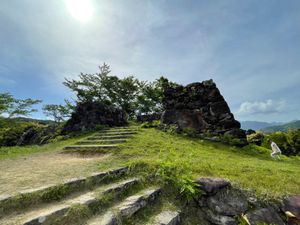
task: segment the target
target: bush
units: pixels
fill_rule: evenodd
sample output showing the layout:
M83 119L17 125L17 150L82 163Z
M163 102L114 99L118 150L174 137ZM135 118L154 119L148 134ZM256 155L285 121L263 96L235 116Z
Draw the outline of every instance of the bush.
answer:
M263 141L264 137L264 134L260 132L256 133L253 133L249 135L247 135L247 141L251 144L261 145Z
M142 123L141 127L144 128L156 128L160 126L161 124L160 120L153 120L155 121L146 122Z
M278 146L281 150L283 154L287 155L287 156L300 154L300 129L296 130L289 130L287 133L283 132L276 132L268 135L264 137L262 144L262 146L270 149L269 139L270 141L270 139L274 141Z

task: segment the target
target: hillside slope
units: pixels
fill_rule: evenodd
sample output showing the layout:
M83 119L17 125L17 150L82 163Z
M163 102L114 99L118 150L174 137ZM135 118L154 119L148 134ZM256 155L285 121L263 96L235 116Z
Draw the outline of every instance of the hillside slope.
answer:
M300 120L295 120L297 121L292 121L292 122L281 125L266 127L262 129L262 131L267 133L271 133L279 131L281 131L285 132L289 130L290 129L300 129Z

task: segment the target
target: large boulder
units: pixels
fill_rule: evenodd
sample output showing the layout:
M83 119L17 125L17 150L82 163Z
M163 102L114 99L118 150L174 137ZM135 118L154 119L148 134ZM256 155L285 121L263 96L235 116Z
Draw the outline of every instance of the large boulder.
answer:
M201 177L195 180L197 181L195 181L199 186L199 188L207 194L210 195L217 193L219 191L224 188L232 186L231 185L231 184L227 179L210 177Z
M290 196L283 201L283 205L282 209L288 217L289 221L293 224L300 224L300 195L292 195L294 196Z
M251 225L268 224L280 225L284 225L285 224L281 218L276 211L272 208L269 207L267 208L256 209L246 214L246 216Z
M246 132L240 129L240 123L234 119L234 116L231 112L229 107L213 80L203 81L204 82L193 83L186 86L167 87L164 92L164 97L163 101L164 111L161 119L163 124L176 124L180 130L190 128L200 133L209 132L211 133L222 134L230 132L236 138L246 141Z
M91 130L95 129L97 125L118 126L122 126L127 124L127 118L126 113L122 110L109 105L107 105L97 102L85 102L78 105L73 113L70 120L68 120L62 132L64 134L78 131L82 131Z

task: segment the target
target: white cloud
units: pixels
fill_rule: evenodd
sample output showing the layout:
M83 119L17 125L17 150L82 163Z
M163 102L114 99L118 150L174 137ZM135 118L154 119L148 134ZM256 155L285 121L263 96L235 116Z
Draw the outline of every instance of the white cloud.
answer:
M269 99L265 101L261 101L247 102L249 101L244 102L241 104L239 109L238 112L239 115L244 115L263 114L269 114L282 112L285 109L286 103L284 100L277 100L279 101Z

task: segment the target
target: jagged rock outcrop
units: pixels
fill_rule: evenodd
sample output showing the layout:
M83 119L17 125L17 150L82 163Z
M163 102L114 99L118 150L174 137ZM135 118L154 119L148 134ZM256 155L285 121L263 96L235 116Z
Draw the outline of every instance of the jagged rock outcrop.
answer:
M20 137L17 142L17 145L21 146L28 145L33 145L35 144L40 145L48 143L48 141L58 136L60 132L60 126L56 124L50 124L48 125L34 125L30 126L25 129L23 134Z
M62 132L64 134L78 131L82 131L91 130L95 129L97 125L118 126L122 126L127 124L127 118L126 113L122 110L111 106L96 102L86 102L78 105L72 115L70 120L68 120Z
M244 224L256 225L263 224L269 224L284 225L287 221L290 224L297 224L295 223L290 223L291 219L285 220L284 210L280 210L280 203L265 202L256 198L253 194L232 186L229 180L218 178L210 178L207 177L203 178L199 178L195 180L202 192L201 196L187 206L185 213L188 213L191 209L193 210L197 209L194 214L194 220L202 224L229 225L239 225L243 219ZM285 210L291 210L295 217L297 216L297 210L299 210L299 196L293 196L287 199L286 199L283 206Z
M184 86L169 87L165 89L163 104L165 110L162 116L162 123L167 124L176 124L179 128L183 130L187 128L193 129L199 132L209 132L215 134L224 134L226 133L246 142L246 138L245 131L240 129L240 123L234 119L234 116L231 112L226 102L213 80L209 80L201 82L194 83Z

